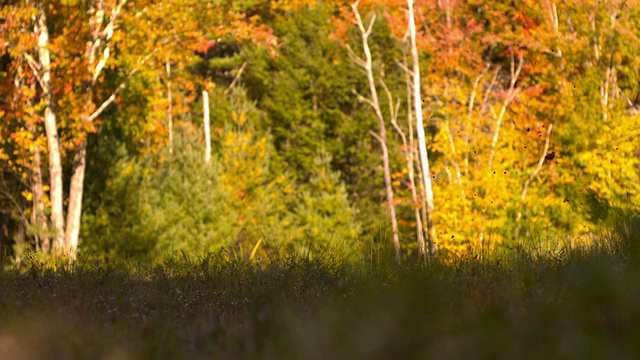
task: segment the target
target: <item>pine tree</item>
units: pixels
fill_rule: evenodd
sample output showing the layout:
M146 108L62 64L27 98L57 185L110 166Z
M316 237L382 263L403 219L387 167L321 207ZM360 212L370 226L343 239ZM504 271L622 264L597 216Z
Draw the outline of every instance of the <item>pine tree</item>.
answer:
M331 156L323 149L318 152L313 160L317 170L311 177L306 189L301 194L296 211L297 218L300 223L299 236L296 242L296 250L301 253L338 255L347 256L352 255L357 248L358 225L355 221L355 209L350 205L345 185L340 179L340 173L331 170Z

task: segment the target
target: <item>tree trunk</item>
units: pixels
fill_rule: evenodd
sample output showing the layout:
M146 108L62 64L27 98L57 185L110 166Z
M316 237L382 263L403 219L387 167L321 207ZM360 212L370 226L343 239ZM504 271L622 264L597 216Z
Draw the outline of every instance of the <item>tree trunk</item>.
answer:
M415 218L416 220L416 232L419 248L419 254L421 258L426 255L425 246L424 230L420 210L420 205L422 202L419 198L417 192L415 180L414 155L413 146L414 148L414 140L411 132L413 131L412 122L411 110L408 114L409 129L410 137L409 141L407 142L405 134L401 132L400 126L395 127L401 135L403 142L404 153L406 162L411 192Z
M415 171L414 150L415 144L413 132L412 89L410 74L407 70L405 79L407 91L407 117L409 140L402 129L397 123L397 110L394 112L392 105L390 108L392 112L391 120L392 124L402 139L405 158L407 166L408 177L411 190L414 213L416 221L416 232L419 249L419 254L420 258L424 258L426 254L424 231L422 218L420 212L421 200L418 196L415 179ZM392 104L391 94L386 85L382 82L389 98L389 103ZM404 68L408 70L405 62Z
M35 245L37 250L47 254L50 249L50 244L48 236L43 236L41 231L47 229L47 221L45 211L42 171L41 151L37 141L39 136L38 129L36 123L37 115L34 110L34 95L31 95L24 98L20 91L16 91L13 102L17 108L23 101L26 105L26 111L28 114L28 118L24 120L25 126L32 135L33 159L30 165L29 179L31 190L33 195L31 217L30 221L37 229L34 235ZM21 63L17 68L14 84L16 90L20 89L25 85L26 80ZM29 86L32 94L36 94L37 86L35 79L31 79Z
M209 103L209 98L207 90L203 90L202 94L203 104L203 116L205 140L205 160L204 158L205 163L209 163L211 159L211 147L210 126Z
M33 112L34 106L32 97L27 99L27 106L31 118L27 126L33 137L33 161L31 165L31 183L33 196L32 203L32 216L31 221L39 231L34 235L35 241L36 249L46 254L50 253L51 246L49 237L42 232L47 229L48 224L45 212L44 195L42 169L41 149L37 141L39 137L39 132L35 120L37 115ZM32 80L30 86L33 94L36 94L36 82Z
M118 91L125 87L123 82L97 109L93 99L95 85L110 56L111 50L110 42L116 27L115 22L124 5L126 4L126 0L120 0L112 10L109 21L103 28L105 14L103 1L96 2L91 12L92 16L90 22L92 28L91 37L86 44L85 56L88 64L87 71L91 76L91 80L85 85L85 93L86 99L84 111L80 121L84 124L91 123L115 100ZM81 134L82 139L75 149L69 192L69 201L67 213L67 230L65 234L65 250L68 254L70 262L76 259L79 240L82 210L82 204L86 166L86 158L87 134ZM98 60L97 52L101 49L102 53ZM106 34L103 38L101 33ZM135 73L131 72L129 77Z
M431 235L429 241L431 250L434 246L435 238L436 233L432 223L432 213L435 209L434 204L434 200L427 149L424 128L422 110L421 90L420 67L416 41L416 31L413 6L413 0L407 0L408 8L409 23L411 46L411 51L413 67L413 93L417 133L417 137L419 148L420 160L422 171L422 175L424 190L424 194L427 212L427 225L430 230Z
M368 38L372 30L375 19L375 13L367 29L365 29L361 17L357 8L357 2L351 5L361 34L363 48L365 55L365 60L359 58L352 54L355 59L357 64L365 70L371 95L371 99L361 98L373 108L379 123L379 134L371 132L381 145L385 186L387 202L387 206L389 211L393 236L393 242L395 250L396 262L401 262L401 255L399 237L399 233L395 208L390 168L386 129L383 115L382 114L375 84L372 66L372 57L368 42Z
M515 67L514 53L512 49L510 49L511 59L511 77L510 86L504 100L499 114L496 119L496 123L491 145L490 156L488 166L489 171L491 171L495 154L497 150L497 142L498 142L501 125L507 109L519 91L515 86L523 65L523 58L522 54L519 54L519 62L517 68Z
M169 60L167 56L166 63L167 85L168 111L167 115L168 125L168 132L169 152L173 154L173 111L172 100L171 75L171 66Z
M396 259L398 263L401 261L401 256L399 238L399 233L394 201L394 197L390 172L390 167L388 149L386 141L386 131L382 123L380 131L380 138L379 140L381 145L383 156L384 177L388 207L390 215L393 234L393 242L395 251Z
M34 30L38 38L37 46L39 59L40 72L34 75L39 78L43 93L42 96L44 100L44 123L47 140L49 156L50 193L51 207L51 223L55 232L53 247L54 252L58 255L64 251L64 230L63 193L62 168L59 139L57 131L56 116L54 111L51 78L50 53L48 47L49 36L47 26L47 21L43 3L41 1L38 5L37 21L35 25Z
M11 251L11 244L12 242L9 236L9 226L10 214L4 212L4 210L0 209L0 260L4 260L7 256L8 257Z
M520 229L520 222L522 215L526 208L526 196L528 188L535 177L540 171L546 158L549 145L551 132L554 124L549 124L546 134L545 143L544 147L536 167L532 172L524 183L523 188L520 199L521 203L520 208L517 214L516 218L516 222L515 237L518 238Z
M85 138L75 149L72 174L69 190L69 202L67 210L67 219L65 239L65 253L67 253L72 261L76 259L81 221L83 192L84 188L84 181L86 166L86 150L87 140Z
M43 184L41 158L40 149L35 140L38 138L38 133L35 124L32 124L30 130L34 136L33 155L34 157L31 168L31 178L33 197L32 216L31 221L40 230L46 229L47 223L45 212ZM36 248L40 250L45 254L48 254L50 250L50 240L47 236L40 233L35 233Z
M19 220L18 227L18 232L16 236L16 242L14 250L14 260L18 267L21 263L24 252L26 245L26 219L21 215ZM26 207L26 199L23 198L20 204L20 208L19 210L22 215Z
M409 131L409 150L407 154L408 172L411 188L414 211L416 220L416 230L418 237L419 253L422 258L426 255L425 238L425 231L422 218L420 211L420 205L422 202L418 197L415 179L415 172L414 146L415 146L413 134L413 125L412 127L413 118L409 103L408 115Z
M424 226L425 226L424 230L428 237L429 255L433 255L438 250L437 239L437 235L435 231L432 220L431 215L428 210L426 201L421 201L421 211L422 217L425 221ZM424 187L424 181L422 178L424 173L421 162L419 160L419 151L416 148L414 157L416 160L416 166L418 169L418 173L416 174L418 177L418 183L421 184L419 188L421 198L426 200L426 195Z

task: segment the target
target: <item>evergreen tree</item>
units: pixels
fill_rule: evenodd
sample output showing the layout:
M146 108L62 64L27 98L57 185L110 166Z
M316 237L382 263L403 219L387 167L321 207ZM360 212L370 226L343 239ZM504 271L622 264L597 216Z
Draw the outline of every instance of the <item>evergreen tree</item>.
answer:
M314 161L316 172L312 175L306 188L300 195L296 208L296 215L300 225L299 231L300 235L296 243L296 250L303 253L308 252L313 253L327 253L331 255L352 255L358 251L357 238L359 229L355 219L356 212L349 202L345 184L341 181L339 172L331 171L331 156L323 149L316 154Z
M208 165L202 162L202 147L192 131L186 129L177 133L172 152L167 148L156 154L148 154L140 160L124 156L117 162L104 190L105 198L93 213L85 218L86 236L92 238L89 249L90 254L152 260L176 251L183 251L188 254L200 254L204 251L211 251L226 245L224 239L231 236L233 229L226 225L231 223L230 216L220 205L228 201L228 194L221 190L218 179L221 173L221 165L215 157Z

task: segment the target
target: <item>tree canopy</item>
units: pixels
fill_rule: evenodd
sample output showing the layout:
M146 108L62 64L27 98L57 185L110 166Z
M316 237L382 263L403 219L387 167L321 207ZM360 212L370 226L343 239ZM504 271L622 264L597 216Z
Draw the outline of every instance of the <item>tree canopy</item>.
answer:
M424 253L423 235L442 256L458 256L477 251L500 251L526 242L587 244L619 209L638 215L640 207L640 4L635 0L493 1L389 0L336 1L198 0L35 0L2 2L0 12L0 239L3 261L18 261L26 248L47 256L75 258L78 253L102 259L132 258L152 262L177 250L196 255L202 252L253 253L253 259L324 251L357 256L366 241L391 241L381 234L396 226L404 257ZM210 110L211 161L205 161L203 105ZM415 99L420 99L424 139L418 138ZM419 141L425 142L429 161L420 160ZM244 244L235 243L237 232L245 227L247 235ZM433 204L426 204L426 183L432 183ZM415 23L415 41L411 42L410 19ZM411 56L412 44L417 52L417 64ZM414 85L416 68L421 82ZM414 19L407 16L410 3Z

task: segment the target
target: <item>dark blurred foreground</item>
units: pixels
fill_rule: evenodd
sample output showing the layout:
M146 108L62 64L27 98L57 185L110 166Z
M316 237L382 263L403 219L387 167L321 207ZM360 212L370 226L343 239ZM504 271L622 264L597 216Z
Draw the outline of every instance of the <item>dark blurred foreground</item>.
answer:
M556 251L516 248L491 258L471 254L465 259L394 265L390 251L372 248L367 261L356 264L330 259L288 258L261 265L228 259L221 254L211 254L196 260L178 256L166 260L162 266L131 266L126 270L83 264L55 269L31 259L20 268L0 271L0 359L160 359L281 358L312 359L488 359L593 358L640 359L640 225L628 221L615 232L604 234L596 246L589 249L560 248Z

